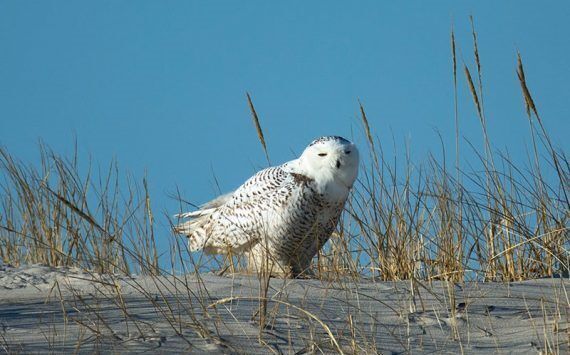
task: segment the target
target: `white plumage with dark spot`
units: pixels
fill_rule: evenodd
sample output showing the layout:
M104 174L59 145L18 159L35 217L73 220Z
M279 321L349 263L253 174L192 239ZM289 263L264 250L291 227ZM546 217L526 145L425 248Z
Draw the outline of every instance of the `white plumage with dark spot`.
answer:
M261 170L233 192L221 196L203 205L199 210L178 215L184 221L175 227L176 232L188 236L190 251L202 250L207 253L240 255L247 254L249 266L252 270L260 270L263 265L270 268L272 274L293 277L310 274L309 269L312 259L329 238L336 226L350 191L357 177L359 161L359 153L355 145L341 136L325 136L317 139L310 143L299 158L278 166Z

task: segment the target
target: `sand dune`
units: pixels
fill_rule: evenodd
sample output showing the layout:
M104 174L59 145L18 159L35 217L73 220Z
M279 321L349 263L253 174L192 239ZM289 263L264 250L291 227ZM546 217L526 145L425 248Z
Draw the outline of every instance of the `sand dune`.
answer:
M468 283L449 286L441 281L429 283L356 281L348 279L335 281L270 279L267 295L267 309L264 328L259 326L260 282L256 276L217 276L213 274L151 277L147 276L124 277L91 273L74 268L53 268L37 265L17 268L5 265L0 267L0 351L9 353L64 352L132 352L291 353L419 353L568 353L570 338L568 323L570 315L568 290L570 281L561 279L547 279L508 283Z

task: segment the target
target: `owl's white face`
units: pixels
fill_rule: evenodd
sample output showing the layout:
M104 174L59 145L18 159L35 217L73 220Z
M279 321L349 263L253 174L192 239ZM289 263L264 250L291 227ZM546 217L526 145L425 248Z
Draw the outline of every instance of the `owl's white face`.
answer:
M305 149L300 158L300 161L307 175L318 181L334 181L339 183L350 189L357 177L359 161L359 153L357 147L351 142L341 137L336 136L320 137L314 141Z

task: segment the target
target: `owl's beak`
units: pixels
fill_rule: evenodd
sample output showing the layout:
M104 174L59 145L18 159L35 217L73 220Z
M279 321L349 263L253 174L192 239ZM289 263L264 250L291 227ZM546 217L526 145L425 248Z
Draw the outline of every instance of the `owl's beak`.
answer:
M341 163L340 160L337 160L336 163L336 167L337 169L341 167Z

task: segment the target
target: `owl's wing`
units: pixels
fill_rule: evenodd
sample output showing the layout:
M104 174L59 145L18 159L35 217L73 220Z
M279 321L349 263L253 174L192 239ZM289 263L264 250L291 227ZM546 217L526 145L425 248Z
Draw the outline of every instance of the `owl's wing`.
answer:
M289 200L294 190L302 187L302 180L307 178L289 171L288 163L281 166L264 169L253 176L229 196L224 197L223 203L218 206L211 204L205 208L189 214L190 220L181 224L176 227L177 232L188 236L190 249L195 250L203 249L210 253L220 253L231 249L236 253L247 249L258 242L267 226L266 222L268 213L280 208L287 209Z

